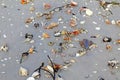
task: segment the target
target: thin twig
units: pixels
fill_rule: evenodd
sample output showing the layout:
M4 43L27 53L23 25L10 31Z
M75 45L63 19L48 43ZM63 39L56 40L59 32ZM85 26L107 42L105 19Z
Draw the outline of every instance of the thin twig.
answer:
M53 80L55 80L56 77L54 76L56 76L55 71L54 65L50 57L49 56L48 54L47 56L50 61L54 72L53 73Z

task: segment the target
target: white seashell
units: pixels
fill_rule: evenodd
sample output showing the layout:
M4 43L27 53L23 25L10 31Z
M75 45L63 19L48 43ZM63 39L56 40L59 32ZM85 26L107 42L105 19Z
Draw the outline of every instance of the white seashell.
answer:
M94 28L97 30L98 30L102 29L99 27Z
M80 24L85 24L85 21L80 21Z
M34 77L30 77L25 80L35 80L35 78Z
M86 9L86 15L91 16L93 15L93 13L90 9Z
M53 68L49 65L47 65L47 69L52 72L54 72Z
M22 67L20 67L19 71L19 75L23 76L27 76L28 74L28 70Z
M111 22L112 24L116 24L115 20L112 20Z
M79 57L81 55L78 53L76 53L76 57Z
M37 78L40 78L40 73L36 71L36 73L35 71L32 75L32 77L39 79Z

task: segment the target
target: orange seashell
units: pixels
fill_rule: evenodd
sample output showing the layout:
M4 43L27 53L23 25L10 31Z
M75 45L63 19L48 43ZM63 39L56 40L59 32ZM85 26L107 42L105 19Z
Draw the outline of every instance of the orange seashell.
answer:
M30 48L28 52L31 54L33 54L34 50L33 48Z
M106 19L105 22L107 24L111 24L111 21L108 19Z
M77 2L73 1L72 0L70 4L72 5L70 6L77 6L79 4Z
M116 43L119 44L120 44L120 39L116 40Z
M21 0L21 4L27 4L27 1L25 0Z
M69 37L65 37L64 40L69 41L71 41L71 38Z
M45 38L50 38L49 34L45 33L43 33L42 37Z

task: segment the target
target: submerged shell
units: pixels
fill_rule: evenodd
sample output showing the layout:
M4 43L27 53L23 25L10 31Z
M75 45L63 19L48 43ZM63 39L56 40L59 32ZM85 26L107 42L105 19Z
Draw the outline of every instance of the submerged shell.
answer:
M37 78L40 78L40 73L36 71L36 73L35 71L32 75L32 77L39 79Z
M23 76L27 76L28 74L28 70L22 67L20 67L19 71L19 75Z
M91 9L86 9L86 15L91 16L93 15L93 11L89 10Z
M25 80L35 80L35 78L31 77L30 77Z

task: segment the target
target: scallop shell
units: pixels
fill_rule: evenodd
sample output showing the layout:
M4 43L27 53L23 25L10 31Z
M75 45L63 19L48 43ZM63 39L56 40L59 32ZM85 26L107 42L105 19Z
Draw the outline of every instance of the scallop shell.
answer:
M91 16L93 15L93 11L89 10L91 9L86 9L86 15Z
M35 78L33 77L29 77L25 80L35 80Z
M33 77L37 79L40 78L40 73L36 71L36 72L33 73L32 76Z
M20 67L19 71L19 75L23 76L27 76L28 74L28 70L22 67Z

